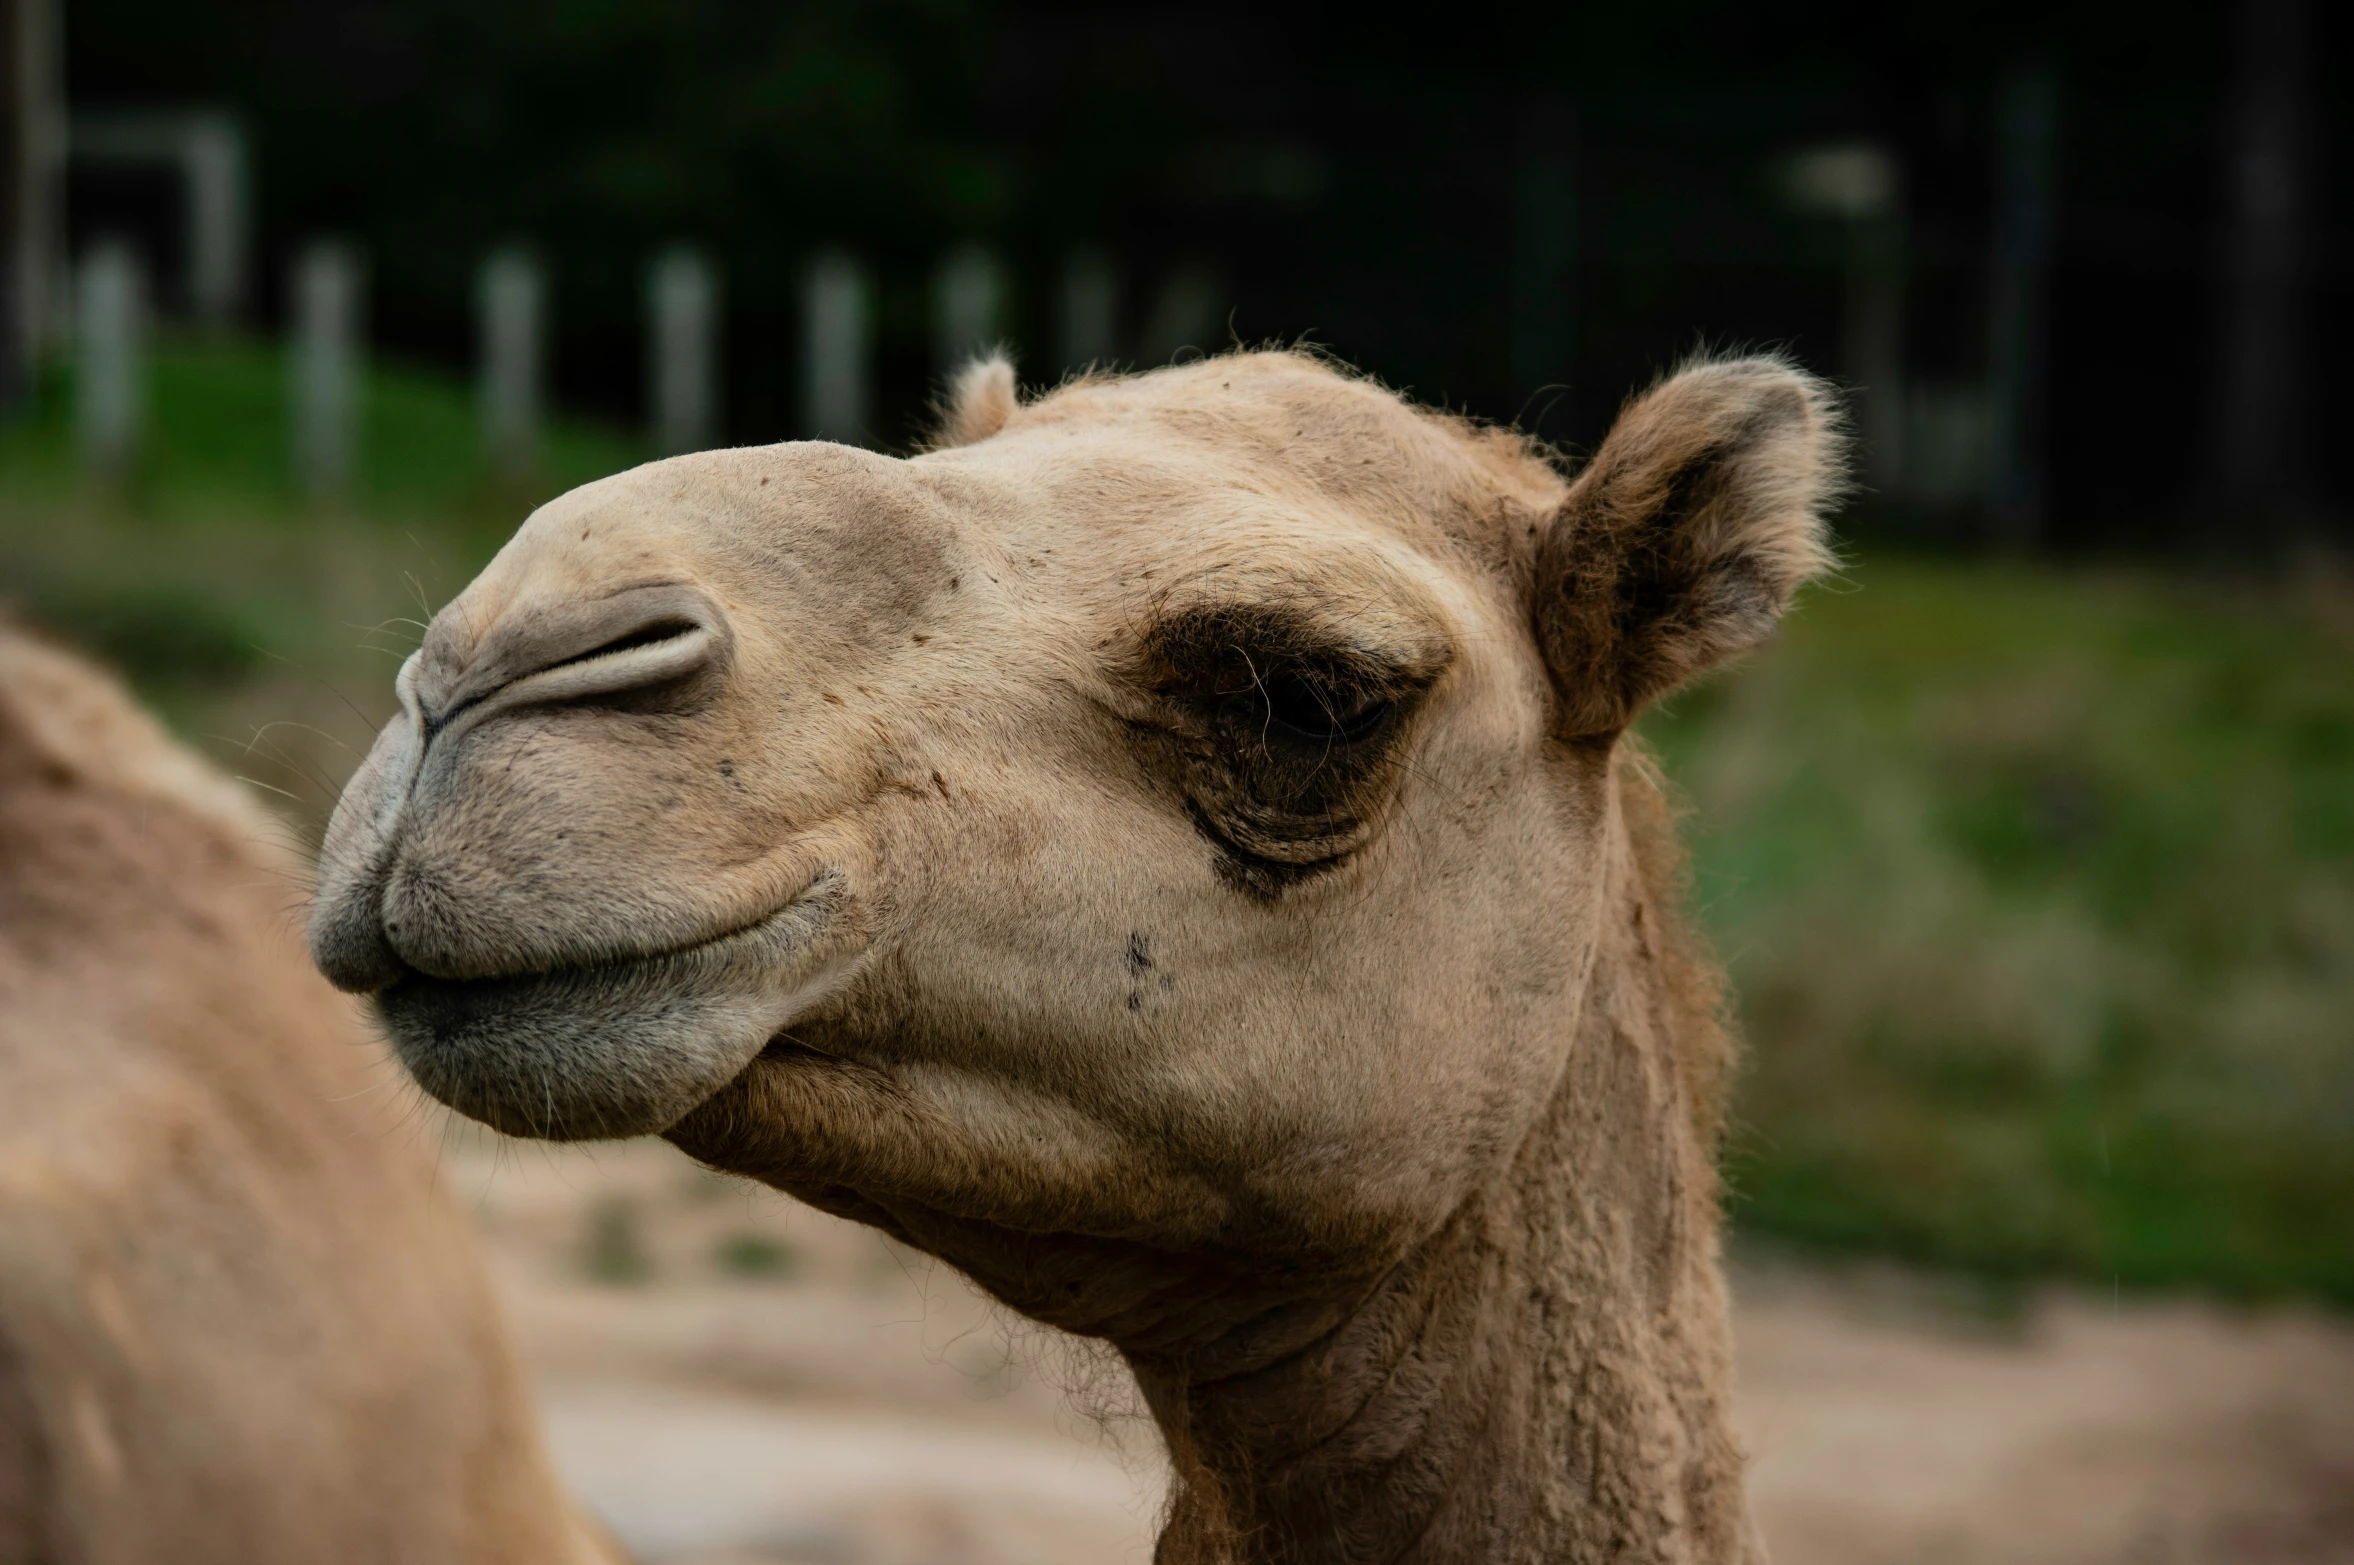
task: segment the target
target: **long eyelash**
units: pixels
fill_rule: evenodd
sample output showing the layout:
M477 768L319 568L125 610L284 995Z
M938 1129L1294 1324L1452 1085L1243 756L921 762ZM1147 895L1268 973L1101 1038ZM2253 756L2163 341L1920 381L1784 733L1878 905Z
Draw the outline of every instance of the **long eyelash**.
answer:
M1262 751L1266 749L1268 732L1273 722L1272 702L1267 699L1266 687L1247 649L1239 646L1234 649L1243 659L1251 675L1252 687L1261 697L1266 716L1261 728L1259 741Z

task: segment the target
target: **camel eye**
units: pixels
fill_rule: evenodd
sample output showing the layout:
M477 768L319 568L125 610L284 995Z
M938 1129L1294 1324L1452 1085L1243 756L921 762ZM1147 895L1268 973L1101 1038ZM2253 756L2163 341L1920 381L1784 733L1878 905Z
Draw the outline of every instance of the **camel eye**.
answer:
M1288 738L1317 745L1352 744L1369 737L1384 724L1392 705L1375 692L1338 686L1308 674L1292 671L1272 675L1259 682L1255 693L1268 728Z

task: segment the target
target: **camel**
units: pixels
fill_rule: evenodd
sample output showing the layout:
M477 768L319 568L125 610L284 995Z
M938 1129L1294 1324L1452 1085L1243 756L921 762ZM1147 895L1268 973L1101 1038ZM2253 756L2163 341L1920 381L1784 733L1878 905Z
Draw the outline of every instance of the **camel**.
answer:
M31 634L0 625L0 1561L13 1565L308 1565L333 1559L421 1565L617 1561L620 1557L560 1491L464 1218L440 1190L399 1077L352 1004L311 970L288 912L308 871L238 786L168 739L105 674Z
M396 682L401 706L346 790L325 838L310 943L326 975L371 1000L407 1069L445 1104L519 1136L591 1138L647 1134L935 1254L1017 1312L1115 1348L1166 1441L1174 1479L1160 1562L1759 1559L1726 1412L1730 1373L1713 1161L1729 1059L1717 972L1678 917L1680 860L1661 786L1626 730L1648 702L1767 637L1799 586L1828 564L1821 516L1841 471L1839 420L1822 384L1770 357L1691 364L1630 404L1574 482L1520 435L1437 413L1300 352L1239 352L1127 378L1089 377L1025 403L1002 359L960 375L934 448L903 458L812 442L680 456L591 484L543 506L433 624Z

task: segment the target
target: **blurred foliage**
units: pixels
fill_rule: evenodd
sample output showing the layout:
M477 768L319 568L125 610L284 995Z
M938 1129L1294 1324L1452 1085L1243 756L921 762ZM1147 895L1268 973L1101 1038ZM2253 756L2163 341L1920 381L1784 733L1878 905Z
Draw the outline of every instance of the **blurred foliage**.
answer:
M593 1280L624 1285L648 1281L655 1268L641 1233L642 1223L636 1202L624 1195L611 1195L594 1202L587 1215L588 1231L583 1249L583 1267Z
M2298 588L2130 574L1872 560L1804 605L1772 652L1651 719L1646 729L1689 798L1698 900L1733 974L1750 1046L1730 1160L1733 1210L1754 1231L2005 1274L2065 1272L2107 1284L2204 1283L2253 1292L2292 1289L2354 1303L2354 990L2354 584L2325 578Z
M29 580L26 606L43 624L70 626L77 641L112 665L149 685L221 686L249 674L268 635L234 605L225 605L194 584L169 581L129 581L110 587L84 581L51 582Z
M723 1271L742 1277L784 1279L793 1276L800 1269L800 1256L794 1248L783 1240L764 1234L749 1231L726 1236L716 1248L715 1260Z
M261 135L263 218L274 229L344 226L399 258L481 246L518 233L638 246L686 231L725 245L751 235L939 243L1023 221L1084 230L1094 203L1128 199L1201 135L1326 109L1333 76L1509 95L1534 87L1595 97L1697 81L1749 108L1760 94L1820 98L1857 90L1914 97L1953 77L1985 76L2027 47L2055 51L2075 78L2206 85L2216 71L2217 9L2205 0L2163 0L2130 11L2106 0L2059 6L2000 0L1893 7L1851 0L1791 9L1699 0L1673 6L1474 11L1435 28L1424 14L1378 17L1311 4L1113 10L990 0L806 0L786 7L731 0L544 0L493 7L450 0L78 0L69 65L78 102L225 100L249 116ZM1652 118L1691 118L1693 105L1663 98Z
M490 7L457 0L215 0L203 5L87 0L69 61L78 86L109 99L145 92L169 101L208 94L239 104L259 125L269 213L294 209L309 226L344 223L395 254L431 253L458 236L471 247L506 232L555 234L590 224L664 238L678 225L719 238L749 229L799 228L810 203L857 227L987 220L1004 202L1003 182L973 130L975 88L988 65L988 9L965 0L810 0L784 7L700 0L550 0Z
M1733 1210L1749 1231L2015 1278L2059 1272L2098 1282L2301 1292L2354 1304L2354 1003L2354 584L2324 579L2285 585L2137 573L1874 558L1805 600L1774 647L1646 720L1645 732L1688 797L1698 903L1737 984L1750 1045L1728 1160ZM0 590L134 672L146 694L217 760L287 795L312 831L389 707L391 674L429 610L465 583L539 497L635 461L631 441L573 424L551 430L542 479L528 491L500 490L474 464L472 398L457 384L391 365L369 377L364 479L346 502L306 502L286 482L282 365L274 353L231 342L168 347L157 365L149 459L118 488L82 486L56 389L39 419L0 433ZM618 1207L593 1217L583 1260L597 1275L636 1276L647 1258L634 1214ZM747 1249L716 1260L747 1274L776 1259Z

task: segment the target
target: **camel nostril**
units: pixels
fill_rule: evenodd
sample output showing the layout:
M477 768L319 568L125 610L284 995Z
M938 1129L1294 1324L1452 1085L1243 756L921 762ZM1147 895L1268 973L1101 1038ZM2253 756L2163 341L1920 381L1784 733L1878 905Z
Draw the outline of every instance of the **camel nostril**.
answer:
M551 667L565 667L645 647L657 645L697 633L702 627L695 622L684 620L669 620L650 625L629 633Z
M585 701L681 683L724 662L733 642L726 619L716 602L695 586L673 582L630 588L597 599L538 604L510 613L485 637L462 667L430 671L417 690L428 736L436 736L459 716L475 709Z

